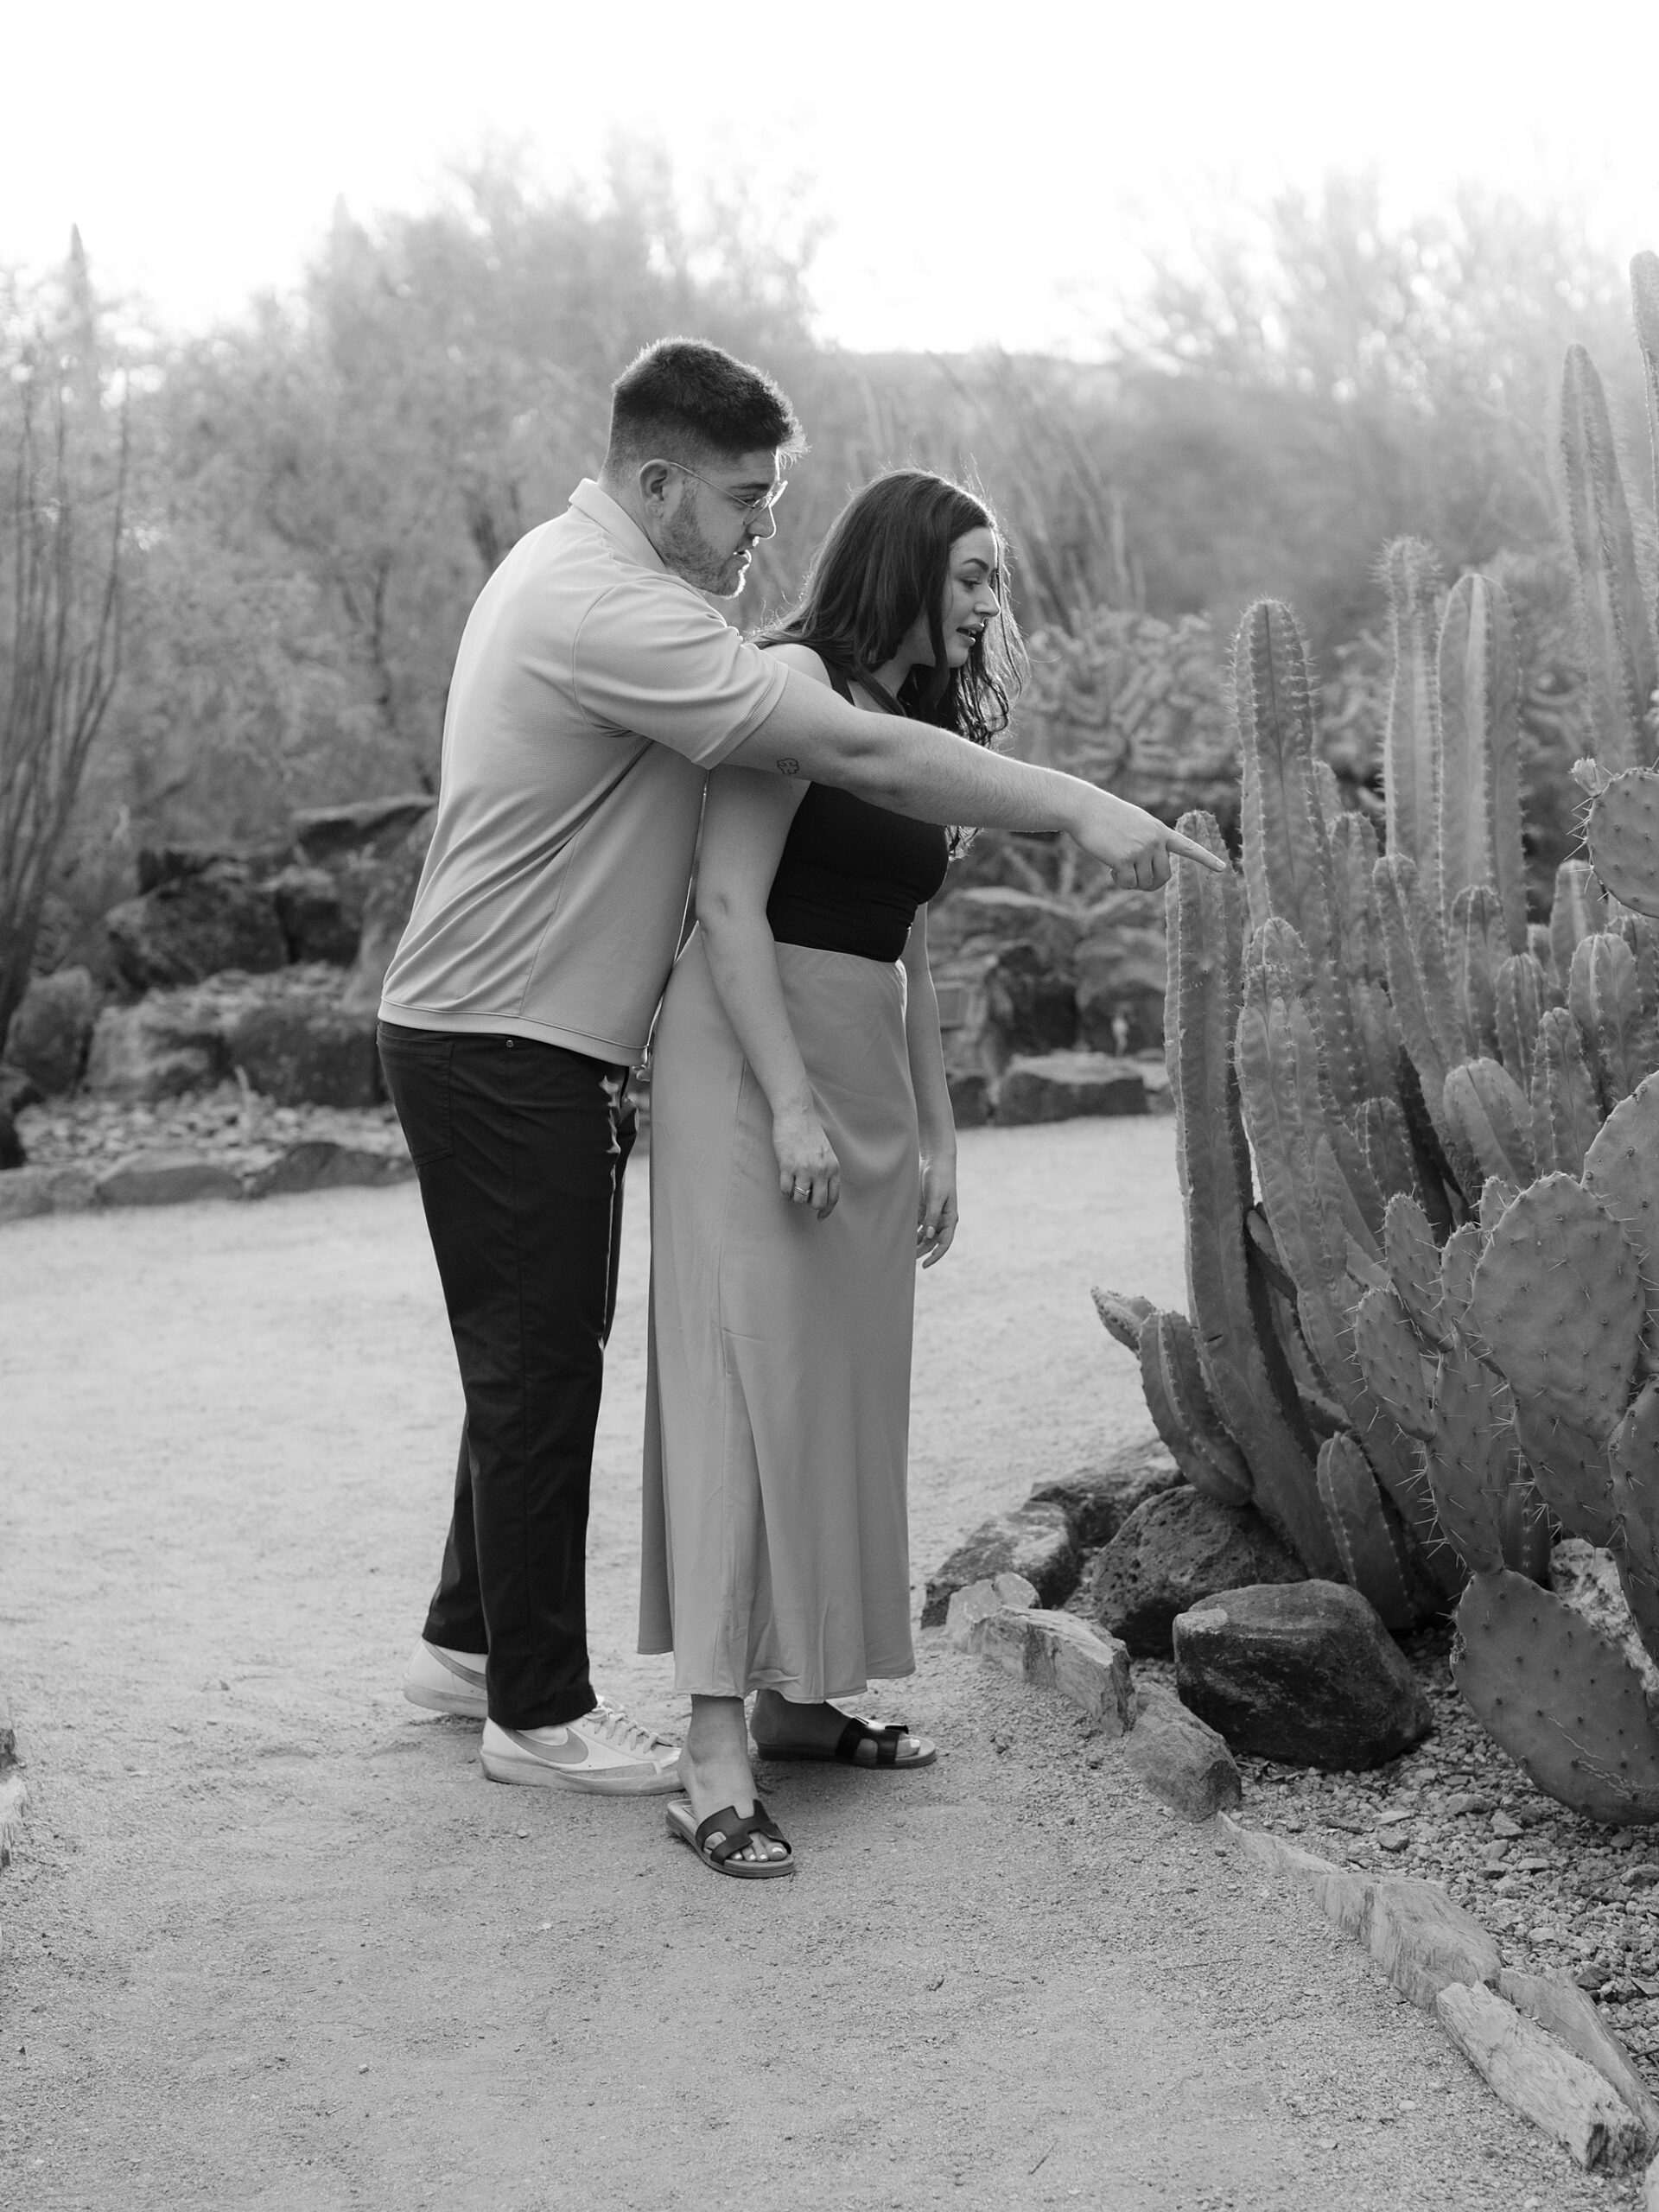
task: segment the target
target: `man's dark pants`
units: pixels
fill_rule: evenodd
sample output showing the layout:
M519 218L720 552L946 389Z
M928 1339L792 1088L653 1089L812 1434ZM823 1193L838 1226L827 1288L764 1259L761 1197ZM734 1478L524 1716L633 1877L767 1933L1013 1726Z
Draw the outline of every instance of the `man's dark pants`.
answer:
M381 1022L378 1036L389 1090L411 1151L454 1338L466 1402L451 1528L423 1635L431 1643L465 1652L487 1651L487 1708L493 1721L519 1729L569 1723L594 1707L585 1637L585 1549L592 1454L607 1339L614 1310L624 1167L635 1135L632 1109L621 1103L626 1069L523 1038L417 1030Z

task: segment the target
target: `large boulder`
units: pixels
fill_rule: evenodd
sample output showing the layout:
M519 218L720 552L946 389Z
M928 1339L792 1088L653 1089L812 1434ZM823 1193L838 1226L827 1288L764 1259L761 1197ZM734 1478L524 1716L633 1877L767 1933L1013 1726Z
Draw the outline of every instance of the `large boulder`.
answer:
M1184 1484L1148 1499L1135 1510L1095 1560L1077 1608L1119 1637L1136 1656L1168 1658L1175 1618L1217 1592L1242 1585L1300 1582L1306 1572L1252 1508L1224 1505Z
M84 1071L97 1012L98 995L87 969L78 966L31 979L10 1022L5 1037L4 1059L29 1077L42 1096L73 1090Z
M253 1090L280 1105L314 1103L344 1109L375 1105L382 1095L374 1018L370 1013L346 1008L330 998L294 992L248 1005L229 1015L224 1039L231 1065L242 1072Z
M1046 970L1058 974L1069 973L1082 919L1076 910L1061 901L1007 887L990 885L953 893L930 906L928 918L929 950L935 963L953 957L969 945L989 948L1022 943L1033 945Z
M27 1154L12 1115L3 1106L0 1106L0 1172L11 1172L22 1169L26 1165Z
M1109 1542L1135 1509L1149 1498L1181 1487L1185 1480L1161 1439L1153 1435L1122 1445L1103 1459L1033 1489L1028 1503L1058 1503L1065 1516L1076 1544L1085 1552L1096 1550Z
M1065 1511L1058 1503L1028 1503L980 1524L927 1581L921 1625L940 1625L946 1620L950 1597L960 1588L1007 1573L1022 1576L1033 1586L1043 1607L1062 1606L1076 1586L1082 1561Z
M1433 1715L1422 1688L1372 1605L1349 1585L1305 1580L1293 1586L1279 1581L1216 1592L1173 1623L1177 1688L1184 1703L1224 1735L1234 1750L1294 1765L1339 1771L1376 1767L1396 1757L1430 1733Z
M1070 975L1050 969L1033 944L1021 940L1009 944L971 944L932 966L947 1068L998 1077L1014 1057L1046 1053L1071 1046L1076 1034L1076 1004Z
M1077 938L1073 957L1079 1044L1100 1052L1129 1052L1162 1045L1167 954L1160 903L1141 893L1116 893L1090 910Z
M1147 1110L1147 1090L1138 1067L1103 1053L1065 1051L1015 1058L1007 1065L996 1091L995 1114L998 1126L1025 1126L1084 1116L1143 1116Z
M86 1070L86 1085L92 1091L123 1101L150 1103L213 1086L230 1074L220 1006L210 993L187 990L154 993L130 1007L105 1006L94 1026Z
M296 963L326 963L349 968L357 957L363 902L360 878L296 862L279 872L269 883L290 960Z
M257 880L244 861L219 858L194 872L176 875L112 909L105 918L123 977L133 988L142 991L194 983L226 969L261 974L285 966L289 955L270 885Z

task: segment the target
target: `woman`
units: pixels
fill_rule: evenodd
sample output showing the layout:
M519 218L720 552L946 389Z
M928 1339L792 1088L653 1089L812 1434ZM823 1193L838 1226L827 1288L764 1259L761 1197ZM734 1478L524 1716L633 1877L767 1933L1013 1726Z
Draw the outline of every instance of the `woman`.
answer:
M915 1262L942 1259L957 1228L956 1145L926 949L925 908L947 870L948 833L821 785L724 769L709 785L693 933L664 1001L653 1055L652 1326L640 1649L675 1651L677 1688L691 1694L692 1713L670 1827L716 1872L755 1879L791 1872L790 1847L754 1796L743 1700L754 1690L753 1737L763 1755L897 1766L930 1764L934 1748L899 1725L875 1731L829 1702L913 1669L905 1478ZM855 497L830 529L798 611L769 643L796 670L866 706L928 720L986 744L1006 725L1016 634L1001 604L1001 550L993 518L981 501L939 476L908 470L879 479Z

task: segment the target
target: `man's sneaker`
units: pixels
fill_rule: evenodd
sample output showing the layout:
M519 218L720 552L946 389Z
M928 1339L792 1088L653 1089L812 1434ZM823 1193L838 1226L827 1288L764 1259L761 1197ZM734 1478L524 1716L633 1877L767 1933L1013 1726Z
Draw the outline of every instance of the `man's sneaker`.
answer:
M543 1786L594 1794L624 1796L677 1793L682 1787L677 1770L678 1745L631 1722L625 1714L602 1703L572 1724L524 1731L486 1720L480 1754L485 1774L498 1782Z
M414 1705L430 1710L480 1720L486 1717L485 1656L458 1652L438 1647L417 1639L408 1663L403 1685L404 1697Z

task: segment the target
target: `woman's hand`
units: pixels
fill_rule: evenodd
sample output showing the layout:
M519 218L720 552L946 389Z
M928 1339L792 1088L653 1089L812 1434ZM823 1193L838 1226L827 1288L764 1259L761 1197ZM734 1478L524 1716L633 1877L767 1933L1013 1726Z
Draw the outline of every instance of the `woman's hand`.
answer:
M779 1173L780 1194L794 1205L814 1206L821 1221L833 1211L840 1196L840 1163L815 1112L792 1107L773 1114L772 1140Z
M957 1164L954 1152L924 1157L922 1163L921 1187L917 1236L917 1255L924 1268L931 1267L950 1249L957 1227Z

